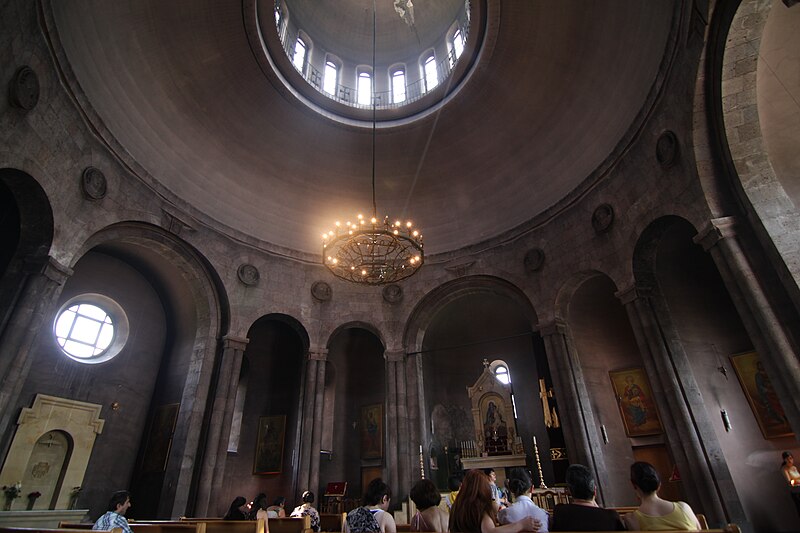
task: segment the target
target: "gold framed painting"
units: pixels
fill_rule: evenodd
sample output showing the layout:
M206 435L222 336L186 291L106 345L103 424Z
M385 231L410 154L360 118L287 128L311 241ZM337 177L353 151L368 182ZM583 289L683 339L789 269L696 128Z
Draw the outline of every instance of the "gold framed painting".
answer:
M374 404L361 407L361 459L381 459L383 456L383 404Z
M731 363L740 383L760 429L765 439L770 439L794 435L789 424L782 406L769 378L756 352L741 353L730 357Z
M276 474L282 472L282 468L286 415L274 415L272 416L263 416L259 418L258 431L256 445L256 451L253 470L253 474Z
M608 372L617 401L627 437L637 437L660 434L663 430L655 403L652 389L644 369L639 367Z

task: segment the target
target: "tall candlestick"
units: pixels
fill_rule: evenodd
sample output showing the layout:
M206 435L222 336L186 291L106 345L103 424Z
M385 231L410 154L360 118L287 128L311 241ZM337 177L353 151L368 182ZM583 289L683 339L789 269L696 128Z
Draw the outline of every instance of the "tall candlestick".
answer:
M535 434L533 440L534 451L537 469L540 480L539 489L546 489L548 488L544 482L539 453Z
M421 479L425 479L424 461L423 448L421 443L419 446L419 462Z

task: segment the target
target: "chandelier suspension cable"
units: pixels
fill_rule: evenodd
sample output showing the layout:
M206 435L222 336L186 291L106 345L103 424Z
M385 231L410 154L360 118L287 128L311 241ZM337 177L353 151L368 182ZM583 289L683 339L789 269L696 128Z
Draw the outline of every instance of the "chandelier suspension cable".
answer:
M372 192L373 218L377 217L376 196L376 185L375 183L376 171L376 93L375 89L376 71L376 0L373 0L373 32L372 63L371 90L372 112Z
M366 220L360 213L355 222L335 222L335 228L323 234L323 264L337 277L354 283L370 285L381 285L400 281L416 273L424 262L424 256L422 236L411 221L392 220L387 216L378 219L376 192L376 174L377 98L376 94L377 2L373 0L372 67L370 93L372 108L372 159L371 175L372 197L372 217Z

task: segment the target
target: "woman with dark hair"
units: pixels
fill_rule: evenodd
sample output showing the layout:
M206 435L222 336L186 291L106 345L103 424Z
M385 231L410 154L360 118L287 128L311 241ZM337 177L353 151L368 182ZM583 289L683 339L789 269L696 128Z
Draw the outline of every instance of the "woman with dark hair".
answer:
M310 516L311 529L315 532L320 532L320 517L318 512L312 505L315 499L314 493L310 491L305 491L302 495L302 504L293 510L290 516L293 517L302 517L306 515Z
M267 520L267 498L265 493L259 493L253 500L249 505L249 509L248 518L252 520L262 519Z
M433 482L427 479L420 479L412 488L410 492L410 497L418 509L411 521L411 531L440 532L445 532L448 528L449 515L444 511L438 507L441 501L441 495Z
M267 508L267 514L269 518L282 518L286 517L285 506L286 498L281 496L274 500L272 505Z
M225 520L246 520L248 512L246 499L241 496L237 496L231 504L228 511L223 518Z
M518 533L522 531L537 531L543 524L529 516L516 522L501 526L497 526L497 509L491 493L489 478L480 470L470 470L466 475L462 483L458 496L451 509L449 524L449 531L463 533Z
M694 512L686 502L672 502L661 499L657 492L661 484L658 473L651 464L644 462L636 462L631 465L631 480L634 489L641 503L637 511L626 514L623 518L628 530L652 531L665 530L700 530L701 527Z
M344 533L396 533L396 525L393 517L388 511L391 498L391 489L380 477L371 481L363 497L364 506L355 508L347 514L343 529Z
M541 525L538 531L541 533L548 533L548 514L534 503L531 498L531 493L532 483L530 477L526 471L518 468L512 475L508 482L508 487L513 497L513 503L506 508L500 510L498 514L498 519L500 524L509 524L520 520L525 517L531 517L539 521Z

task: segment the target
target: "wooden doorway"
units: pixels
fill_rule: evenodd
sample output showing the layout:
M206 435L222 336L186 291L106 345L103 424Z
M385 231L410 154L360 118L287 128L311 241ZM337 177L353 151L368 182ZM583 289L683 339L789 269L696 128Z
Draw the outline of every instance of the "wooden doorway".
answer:
M661 488L658 495L667 500L674 501L685 500L682 496L682 487L680 479L671 481L669 480L674 478L673 474L677 471L675 464L664 444L657 444L653 445L633 447L633 453L635 461L644 461L653 465L657 471L661 480Z

